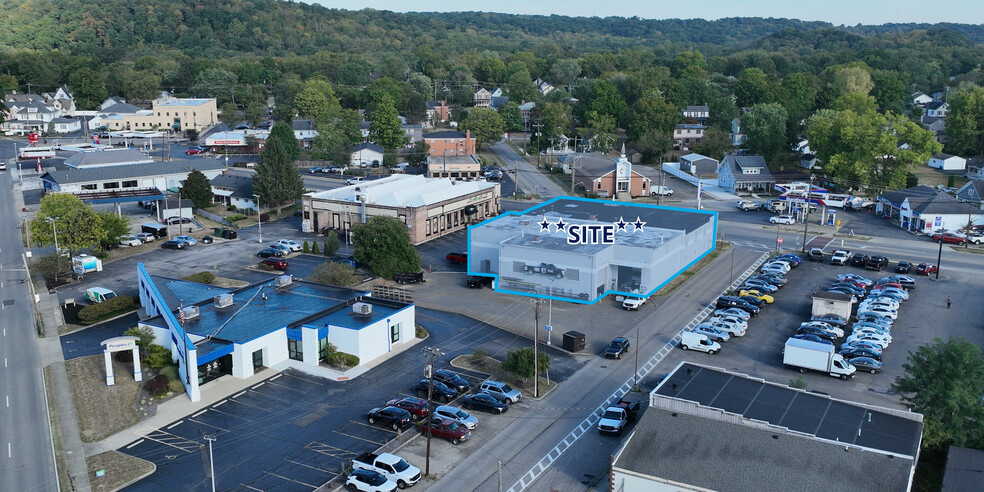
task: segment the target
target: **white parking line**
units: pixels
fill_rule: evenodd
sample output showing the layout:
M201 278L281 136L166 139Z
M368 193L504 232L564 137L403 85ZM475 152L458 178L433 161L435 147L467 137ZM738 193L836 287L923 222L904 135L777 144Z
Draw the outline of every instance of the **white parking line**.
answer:
M521 492L531 485L582 436L593 428L599 419L599 415L612 403L618 400L632 389L634 382L642 379L652 371L656 366L678 343L681 337L680 333L690 329L697 325L713 311L716 303L711 303L703 308L692 320L650 359L643 366L635 375L624 383L594 411L542 458L515 483L509 488L507 492ZM741 284L748 276L752 275L768 256L764 254L732 283L729 289L733 289ZM726 295L726 290L719 295Z

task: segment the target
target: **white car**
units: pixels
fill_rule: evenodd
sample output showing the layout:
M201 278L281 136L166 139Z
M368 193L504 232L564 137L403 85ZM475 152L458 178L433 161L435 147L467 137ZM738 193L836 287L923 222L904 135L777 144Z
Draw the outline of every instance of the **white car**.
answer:
M144 242L134 236L129 235L127 236L121 236L119 239L119 244L127 246L140 246Z
M747 321L744 320L735 316L713 316L706 321L713 323L720 323L731 324L743 330L747 330L748 326Z
M734 323L722 322L718 321L708 320L703 324L708 324L712 327L729 335L735 337L741 337L746 334L746 330L740 326Z
M852 335L865 336L875 336L884 339L890 343L893 340L891 335L887 333L883 332L871 327L857 327L852 330Z
M764 267L760 271L760 273L769 274L774 274L785 275L788 271L780 265L773 265Z
M347 185L353 185L358 184L364 182L364 178L362 177L351 177L346 181Z
M898 314L896 310L884 307L871 307L864 310L858 310L857 316L860 317L866 314L876 314L880 316L888 318L894 321L897 319Z
M288 247L291 252L298 252L302 250L302 246L295 241L286 239L277 240L277 244L283 245Z
M478 419L474 416L459 408L451 406L439 406L434 410L434 414L443 417L451 419L466 427L467 429L472 430L476 428L478 424Z
M899 307L899 303L895 300L887 297L875 297L863 300L858 307L858 311L867 311L871 307L882 307L898 311Z
M769 218L770 223L775 224L782 224L791 225L795 223L795 220L792 215L781 215L777 216L773 216Z
M882 349L887 348L890 343L888 340L879 335L871 334L864 334L861 333L857 334L853 334L847 338L845 343L850 344L857 342L865 342L874 344L880 346Z
M151 242L155 240L156 238L153 234L149 233L139 233L134 235L134 237L142 241L143 242Z
M771 261L763 264L762 268L767 268L780 267L787 274L791 269L791 265L788 263L780 261Z
M738 318L743 320L747 322L751 315L747 312L741 309L735 308L730 308L726 309L720 309L713 312L714 316L729 316Z
M873 285L873 281L871 280L856 274L840 274L836 276L838 280L842 282L846 280L863 283L865 286L870 287Z
M727 342L731 338L729 334L723 331L717 329L706 323L701 323L692 330L696 333L704 335L713 341Z
M872 289L869 293L870 296L877 296L884 292L885 293L895 294L905 300L909 299L909 294L905 290L892 287L886 287L882 288L876 288Z
M800 327L812 327L822 329L835 334L838 338L842 338L845 334L843 329L834 326L827 323L822 322L818 321L809 321L801 323Z

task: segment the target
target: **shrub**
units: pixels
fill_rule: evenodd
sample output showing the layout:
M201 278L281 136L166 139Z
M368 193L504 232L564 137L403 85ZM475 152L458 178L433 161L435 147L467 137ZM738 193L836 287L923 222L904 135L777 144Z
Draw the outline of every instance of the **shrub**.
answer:
M123 351L116 352L114 357L117 362L124 363L128 363L126 364L132 363L133 359L132 358L132 350L125 350Z
M130 310L134 304L133 298L129 296L118 296L97 304L85 307L80 310L78 314L80 321L86 323L90 323L114 314Z
M314 254L319 254L319 246L317 241L314 241L313 244L311 252Z
M354 355L341 352L335 352L327 357L329 365L346 368L357 366L359 363L359 358Z
M309 244L307 240L305 240L302 246L302 252L304 253L308 253L310 252L310 248Z
M147 354L150 346L153 342L155 338L153 331L147 327L141 328L133 327L124 332L124 336L133 336L138 337L137 344L141 354Z
M108 257L108 253L105 251L95 251L91 254L96 257L100 259L105 259Z
M487 352L481 349L477 349L472 353L471 359L473 363L479 363L483 361L487 356Z
M263 213L261 214L260 215L260 222L268 222L270 218L270 215L267 213Z
M530 347L526 347L508 352L507 356L501 367L505 371L513 374L525 380L534 377L534 350ZM537 369L536 374L542 373L548 369L550 364L550 356L544 353L539 353L537 360Z
M179 394L185 392L184 386L180 380L173 379L168 382L167 387L169 393Z
M237 209L238 208L234 205L230 205L228 206L227 207L227 211L236 211Z
M427 330L418 324L417 326L416 324L415 334L417 338L426 338L427 336Z
M180 379L179 374L178 366L174 364L169 364L159 370L159 373L167 376L169 380L175 381Z
M149 349L147 355L143 357L143 362L153 369L158 370L172 363L172 356L171 351L162 346L154 344L152 344Z
M792 388L801 389L805 389L807 385L805 381L802 377L797 376L796 378L790 380L788 386Z
M216 276L212 272L206 271L202 271L185 277L181 279L187 281L195 282L208 285L214 283Z
M168 379L166 375L161 374L151 379L144 384L144 389L152 396L159 396L166 392L168 388Z

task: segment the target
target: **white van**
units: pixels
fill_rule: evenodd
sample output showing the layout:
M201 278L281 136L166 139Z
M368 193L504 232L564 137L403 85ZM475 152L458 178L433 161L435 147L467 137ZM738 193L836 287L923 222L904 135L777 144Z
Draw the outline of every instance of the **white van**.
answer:
M653 196L669 196L674 194L673 190L665 186L651 186L651 190L650 195Z
M684 331L681 335L681 341L680 345L683 350L694 350L703 351L713 355L720 350L721 346L716 342L711 341L706 335L701 334L690 331Z
M90 303L97 304L117 296L115 292L111 290L99 287L94 287L86 290L85 297Z

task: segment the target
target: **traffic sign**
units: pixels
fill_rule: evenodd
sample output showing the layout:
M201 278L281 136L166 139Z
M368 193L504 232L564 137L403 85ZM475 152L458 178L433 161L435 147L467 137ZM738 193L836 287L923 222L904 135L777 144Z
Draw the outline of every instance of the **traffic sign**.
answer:
M550 325L545 325L544 328L546 331L550 331L552 330L552 326Z
M782 244L783 240L782 238L777 238L777 242L778 244Z

